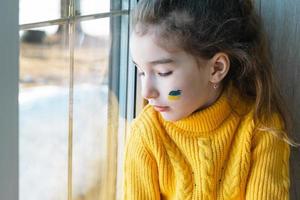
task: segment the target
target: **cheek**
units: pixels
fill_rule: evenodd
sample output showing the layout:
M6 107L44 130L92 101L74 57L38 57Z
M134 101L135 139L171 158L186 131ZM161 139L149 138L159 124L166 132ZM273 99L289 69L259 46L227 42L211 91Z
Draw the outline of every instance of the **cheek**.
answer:
M169 80L165 80L165 81L158 82L157 87L158 90L161 98L164 102L175 102L181 99L182 93L182 84L178 84L178 82L176 82L176 79Z
M162 83L162 85L160 85L160 93L161 95L165 100L170 101L169 99L169 95L172 91L179 90L178 86L177 88L175 84L164 84L164 87Z
M183 76L178 76L178 73L177 76L172 77L172 79L160 82L158 85L160 94L163 99L171 103L178 103L184 101L190 101L195 98L198 98L199 94L203 93L205 85L204 81L199 77L194 74L187 75Z
M178 81L176 82L172 82L174 83L167 86L169 87L166 87L162 90L164 98L169 102L172 103L179 103L188 99L191 94L193 94L193 89L189 83L182 82L178 82Z
M176 101L181 99L182 94L182 90L178 89L174 89L176 90L171 90L168 94L168 100L171 101Z
M183 81L177 81L176 86L174 83L174 87L172 87L170 91L174 89L175 93L180 94L180 98L177 98L169 99L170 102L180 102L186 104L192 103L192 102L201 100L207 91L205 82L201 79L189 78L191 79L186 79ZM181 90L180 93L176 91Z

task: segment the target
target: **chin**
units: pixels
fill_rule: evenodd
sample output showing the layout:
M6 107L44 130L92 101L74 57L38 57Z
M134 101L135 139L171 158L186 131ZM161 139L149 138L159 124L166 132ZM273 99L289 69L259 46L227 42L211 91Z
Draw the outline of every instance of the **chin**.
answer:
M164 120L172 122L175 122L184 118L185 116L178 115L180 116L176 115L178 116L174 115L165 113L161 113L161 115L164 119Z

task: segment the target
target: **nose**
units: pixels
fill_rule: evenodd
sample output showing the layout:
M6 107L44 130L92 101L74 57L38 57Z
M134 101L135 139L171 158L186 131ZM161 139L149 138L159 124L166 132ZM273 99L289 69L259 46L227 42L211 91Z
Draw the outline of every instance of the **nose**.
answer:
M142 80L142 94L143 98L148 99L146 100L157 98L159 95L159 93L156 87L155 80L154 80L150 77L144 77L144 80Z

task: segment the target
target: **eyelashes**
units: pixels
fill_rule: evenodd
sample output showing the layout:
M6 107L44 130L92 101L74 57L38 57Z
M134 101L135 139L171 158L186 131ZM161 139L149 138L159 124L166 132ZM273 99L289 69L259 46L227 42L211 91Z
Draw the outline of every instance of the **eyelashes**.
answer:
M159 76L164 77L171 75L173 72L171 71L164 73L157 73ZM145 73L144 72L140 72L139 70L138 75L140 77L145 75Z
M157 76L164 77L171 75L173 72L173 71L169 71L164 73L158 72L157 74L159 75ZM137 75L140 77L145 75L145 74L135 63L135 67L136 67L138 71Z
M171 75L173 72L171 71L164 73L158 73L160 77L161 76L163 77Z

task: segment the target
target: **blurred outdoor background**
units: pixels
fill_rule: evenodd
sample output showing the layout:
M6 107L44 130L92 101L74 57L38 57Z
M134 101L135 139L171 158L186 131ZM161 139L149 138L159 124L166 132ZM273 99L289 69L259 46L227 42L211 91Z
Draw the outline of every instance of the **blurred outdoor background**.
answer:
M107 139L109 88L109 61L111 54L111 20L118 17L92 18L88 20L75 20L73 36L71 41L69 21L63 21L58 23L51 21L68 17L68 13L70 1L64 0L20 0L20 14L19 19L21 27L19 36L20 46L19 105L19 193L20 200L65 200L68 196L68 142L70 111L70 78L73 82L73 97L72 101L73 113L72 119L73 135L73 159L72 192L74 200L110 199L106 196L108 188L107 181L108 166ZM110 12L111 0L74 0L75 15L80 16ZM33 23L49 21L49 25L37 25ZM23 27L28 24L34 28ZM73 68L72 78L70 68Z

